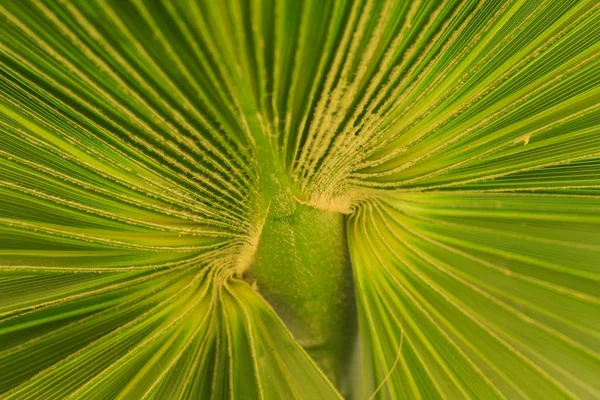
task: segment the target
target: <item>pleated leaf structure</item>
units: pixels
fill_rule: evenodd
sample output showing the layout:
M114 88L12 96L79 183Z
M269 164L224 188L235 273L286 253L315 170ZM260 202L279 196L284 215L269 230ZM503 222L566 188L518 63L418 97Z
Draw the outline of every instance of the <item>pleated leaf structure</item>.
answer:
M328 0L85 0L0 0L0 399L596 399L600 398L600 3L596 0Z

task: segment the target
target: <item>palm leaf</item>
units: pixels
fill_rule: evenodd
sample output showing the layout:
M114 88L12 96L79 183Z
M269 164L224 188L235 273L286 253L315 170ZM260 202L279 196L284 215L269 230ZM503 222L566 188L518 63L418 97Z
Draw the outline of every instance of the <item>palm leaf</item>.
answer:
M229 1L5 0L0 5L0 398L254 398L265 399L484 398L600 398L600 123L600 5L592 0L430 1L311 1L273 0Z

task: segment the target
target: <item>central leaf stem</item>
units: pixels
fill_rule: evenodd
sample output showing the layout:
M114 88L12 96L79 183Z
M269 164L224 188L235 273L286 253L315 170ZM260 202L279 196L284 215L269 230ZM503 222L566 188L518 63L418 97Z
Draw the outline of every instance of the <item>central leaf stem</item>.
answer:
M287 180L281 181L279 171L272 171L267 176L263 176L263 192L268 203L265 210L267 214L252 264L246 272L247 279L257 284L259 291L272 306L288 327L296 339L329 377L341 389L347 384L342 377L347 376L356 332L356 313L354 299L352 273L346 239L345 218L343 214L316 209L298 202Z

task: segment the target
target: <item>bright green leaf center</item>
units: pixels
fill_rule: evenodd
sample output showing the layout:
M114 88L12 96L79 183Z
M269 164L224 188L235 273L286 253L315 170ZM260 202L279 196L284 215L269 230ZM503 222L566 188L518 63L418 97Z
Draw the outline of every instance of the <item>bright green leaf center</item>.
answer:
M285 199L274 199L275 203L283 200L287 205L287 212L283 212L280 204L272 205L263 228L253 265L249 271L251 279L256 281L262 294L271 304L286 323L298 341L331 378L340 384L340 377L345 375L350 355L356 327L353 292L352 275L347 247L344 215L316 209Z

